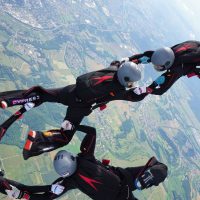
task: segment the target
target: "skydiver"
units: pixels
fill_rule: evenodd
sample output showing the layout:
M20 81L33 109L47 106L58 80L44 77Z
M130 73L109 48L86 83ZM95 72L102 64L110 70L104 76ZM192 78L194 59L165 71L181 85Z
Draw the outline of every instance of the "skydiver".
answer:
M64 150L59 151L54 158L54 167L56 171L60 176L60 177L50 185L38 186L28 186L5 178L0 181L0 192L6 194L10 197L17 199L42 200L51 199L56 199L68 191L74 189L78 189L87 195L92 199L97 200L137 200L133 195L132 191L146 189L152 186L157 186L167 178L167 172L168 170L166 165L157 161L155 157L152 157L145 166L124 168L111 166L108 160L101 162L97 160L94 155L96 140L96 129L91 127L81 125L77 127L78 130L86 133L86 134L81 144L80 150L81 152L76 156ZM9 183L11 189L5 188L5 181Z
M138 95L142 94L143 96L150 93L156 95L161 95L165 93L180 77L185 76L189 77L196 76L200 78L200 41L187 41L176 45L170 48L166 47L160 48L154 51L147 51L142 54L138 54L122 59L124 61L131 61L138 64L142 63L143 64L152 63L155 70L160 71L166 71L162 75L157 78L152 84L147 87L146 86L137 88L136 87L135 91Z
M133 83L141 79L141 72L135 63L131 62L126 62L122 64L118 61L113 61L108 68L92 72L79 76L76 80L76 84L70 85L62 88L54 89L45 89L39 86L32 87L28 90L21 90L4 92L0 93L0 107L5 108L20 105L24 105L21 110L4 123L1 127L0 138L4 135L7 128L20 116L17 116L34 106L30 106L31 102L35 107L45 102L50 102L59 103L68 106L67 113L61 126L61 130L52 130L43 132L37 131L31 131L28 136L23 152L24 159L28 159L29 157L38 155L44 152L48 152L68 144L71 140L76 130L76 128L81 122L84 117L89 115L94 108L100 107L101 110L105 108L106 104L111 101L118 100L122 100L136 102L142 100L145 96L134 94Z

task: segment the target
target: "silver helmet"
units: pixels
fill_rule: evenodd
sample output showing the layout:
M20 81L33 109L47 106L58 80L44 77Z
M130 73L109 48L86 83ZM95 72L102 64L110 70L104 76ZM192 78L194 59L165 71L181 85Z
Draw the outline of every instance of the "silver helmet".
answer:
M129 87L129 83L132 83L140 80L141 78L141 72L137 65L135 63L131 62L124 62L119 68L117 72L117 76L120 83L122 85L125 87Z
M56 155L54 159L54 162L53 162L55 170L60 176L64 177L68 177L72 175L73 175L77 168L77 160L75 156L69 152L65 151L66 150L63 150L59 151Z
M168 69L173 65L175 57L174 53L172 49L168 47L165 47L158 49L156 51L155 50L151 58L151 61L154 66L154 68L158 71L163 71Z

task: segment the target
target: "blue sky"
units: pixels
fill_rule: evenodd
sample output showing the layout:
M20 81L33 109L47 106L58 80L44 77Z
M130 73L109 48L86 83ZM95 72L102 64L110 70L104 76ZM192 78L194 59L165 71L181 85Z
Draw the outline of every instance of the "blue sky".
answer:
M176 2L177 11L181 11L182 13L182 15L188 23L189 24L192 26L193 30L191 30L190 39L195 39L200 40L200 22L199 24L200 16L200 1L198 0L176 0ZM175 2L174 0L173 1Z

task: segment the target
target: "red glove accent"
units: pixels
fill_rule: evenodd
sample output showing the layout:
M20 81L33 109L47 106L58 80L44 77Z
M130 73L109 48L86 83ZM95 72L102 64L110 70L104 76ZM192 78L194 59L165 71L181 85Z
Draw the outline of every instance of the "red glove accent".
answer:
M186 75L188 76L186 77L190 78L194 76L196 76L196 74L194 72Z
M102 105L101 107L100 105L100 111L101 111L107 108L107 106L106 105Z
M110 162L110 160L106 159L102 159L102 164L106 166L108 166Z
M138 59L133 59L135 60L131 60L131 62L135 62L133 63L138 64Z
M29 194L25 192L22 198L23 199L29 200L30 199L30 195Z
M153 89L152 89L148 87L146 88L147 92L148 93L152 93Z

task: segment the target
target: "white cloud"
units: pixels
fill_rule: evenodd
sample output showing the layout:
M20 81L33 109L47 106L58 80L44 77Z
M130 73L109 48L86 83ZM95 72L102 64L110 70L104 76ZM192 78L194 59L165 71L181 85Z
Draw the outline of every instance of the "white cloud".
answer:
M189 35L189 38L193 40L196 38L195 34L191 32Z
M182 3L183 9L187 12L193 15L194 15L194 13L192 9L184 3Z
M86 6L90 8L95 8L96 6L95 2L94 2L91 0L87 0L85 3Z
M85 19L85 21L87 24L91 24L91 21L87 19Z
M103 11L106 16L110 16L109 10L105 7L102 7Z

